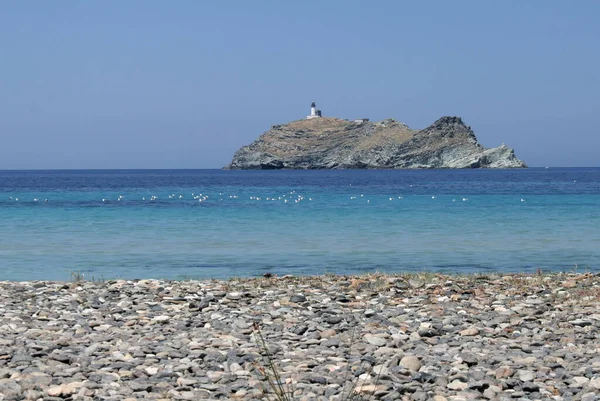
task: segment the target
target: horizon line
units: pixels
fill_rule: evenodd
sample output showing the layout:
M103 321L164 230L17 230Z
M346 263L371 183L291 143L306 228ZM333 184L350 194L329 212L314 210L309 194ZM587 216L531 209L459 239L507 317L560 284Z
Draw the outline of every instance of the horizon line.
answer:
M191 171L202 170L242 171L331 171L376 171L380 170L393 171L415 171L438 170L491 170L495 171L510 170L520 170L535 169L539 168L543 169L570 168L600 168L600 166L529 166L525 168L426 168L420 169L416 168L396 169L391 168L387 169L243 169L229 170L222 167L190 168L10 168L6 169L0 168L0 172L33 171L126 171L146 171L169 170L187 170Z

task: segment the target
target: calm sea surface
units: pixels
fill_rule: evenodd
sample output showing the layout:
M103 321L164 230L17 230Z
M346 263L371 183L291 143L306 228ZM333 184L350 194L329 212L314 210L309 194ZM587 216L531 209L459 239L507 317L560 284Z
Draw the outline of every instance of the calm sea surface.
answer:
M107 171L0 171L0 280L69 279L73 271L85 273L86 278L219 278L261 275L265 273L304 275L340 273L428 271L459 272L562 270L600 269L600 168L534 168L521 170L330 171L113 170Z

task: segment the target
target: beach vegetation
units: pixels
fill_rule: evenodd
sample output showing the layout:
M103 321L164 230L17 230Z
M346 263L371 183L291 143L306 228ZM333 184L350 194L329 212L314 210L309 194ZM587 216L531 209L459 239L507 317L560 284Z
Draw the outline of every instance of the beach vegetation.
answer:
M264 396L271 400L280 401L293 401L295 396L295 380L288 375L281 372L280 367L281 362L277 358L272 352L262 332L259 324L255 322L253 325L253 332L255 341L258 348L261 359L255 360L253 364L254 370L258 375L261 382L266 383L262 389ZM383 367L374 372L374 368L378 363L361 365L362 374L355 374L350 364L349 358L344 371L344 376L342 384L341 392L335 399L338 401L367 401L372 399L377 388ZM351 349L355 339L356 328L354 326L351 330L349 349ZM371 380L373 372L375 373L374 380Z
M75 271L70 271L70 273L71 281L75 283L80 283L85 281L85 273L81 271L77 270Z
M103 284L112 279L106 279L102 273L99 277L93 275L86 278L85 273L79 270L70 270L69 273L71 279L69 280L74 284L80 284L84 282L89 282L99 284Z
M255 322L253 326L254 337L263 361L254 361L254 368L262 380L267 382L267 386L263 386L263 393L268 396L272 396L272 399L279 401L292 401L293 394L292 381L291 379L285 383L282 382L282 377L280 373L279 368L274 356L271 352L267 343L263 335L259 324Z

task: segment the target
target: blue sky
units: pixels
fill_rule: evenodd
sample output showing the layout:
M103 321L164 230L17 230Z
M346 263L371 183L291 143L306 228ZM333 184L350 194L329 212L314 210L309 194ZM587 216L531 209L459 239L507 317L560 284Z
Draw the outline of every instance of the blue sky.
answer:
M444 115L460 115L475 131L480 141L486 148L504 143L515 148L517 155L533 166L599 166L600 141L600 30L598 1L394 1L148 1L26 1L0 2L0 169L91 168L218 168L228 163L235 149L254 140L272 125L304 118L313 99L325 115L346 118L367 117L376 120L393 117L415 128L423 128Z

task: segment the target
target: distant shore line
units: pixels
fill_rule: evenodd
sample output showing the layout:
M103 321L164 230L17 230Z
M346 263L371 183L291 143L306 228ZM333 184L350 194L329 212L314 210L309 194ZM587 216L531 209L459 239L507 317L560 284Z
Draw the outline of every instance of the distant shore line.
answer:
M222 167L212 167L208 168L162 168L158 169L150 168L99 168L89 169L81 168L65 168L33 169L0 169L0 172L91 172L110 172L161 171L331 171L328 169L314 169L310 170L290 169L268 170L243 170L239 169L235 170L229 170ZM527 169L591 169L600 168L600 166L548 166L540 165L538 166L528 166ZM403 169L368 169L369 171L374 170L407 171L447 170L464 170L468 171L479 169L465 168L459 169L441 168L413 169L409 168ZM362 171L366 169L340 169L335 171ZM511 170L522 170L519 168L515 168ZM486 169L490 171L495 169ZM506 171L511 169L502 169Z
M85 272L75 271L70 272L71 278L66 280L39 279L27 280L4 280L0 279L0 283L6 284L15 283L40 283L65 284L83 282L87 282L99 284L121 282L159 282L170 283L185 282L224 283L233 282L248 283L257 282L266 283L270 281L274 284L287 281L300 282L304 281L311 282L324 278L332 280L365 280L386 278L392 280L403 280L418 279L427 282L436 282L443 278L469 282L479 278L492 279L509 278L527 280L544 278L553 282L574 277L600 276L600 269L580 269L574 268L569 270L538 270L534 272L528 271L486 272L458 272L454 273L431 271L389 272L368 272L352 274L328 273L313 275L301 275L287 274L279 275L272 272L268 272L260 276L234 276L223 278L196 278L184 276L180 278L125 278L117 277L106 278L92 275L86 276Z

